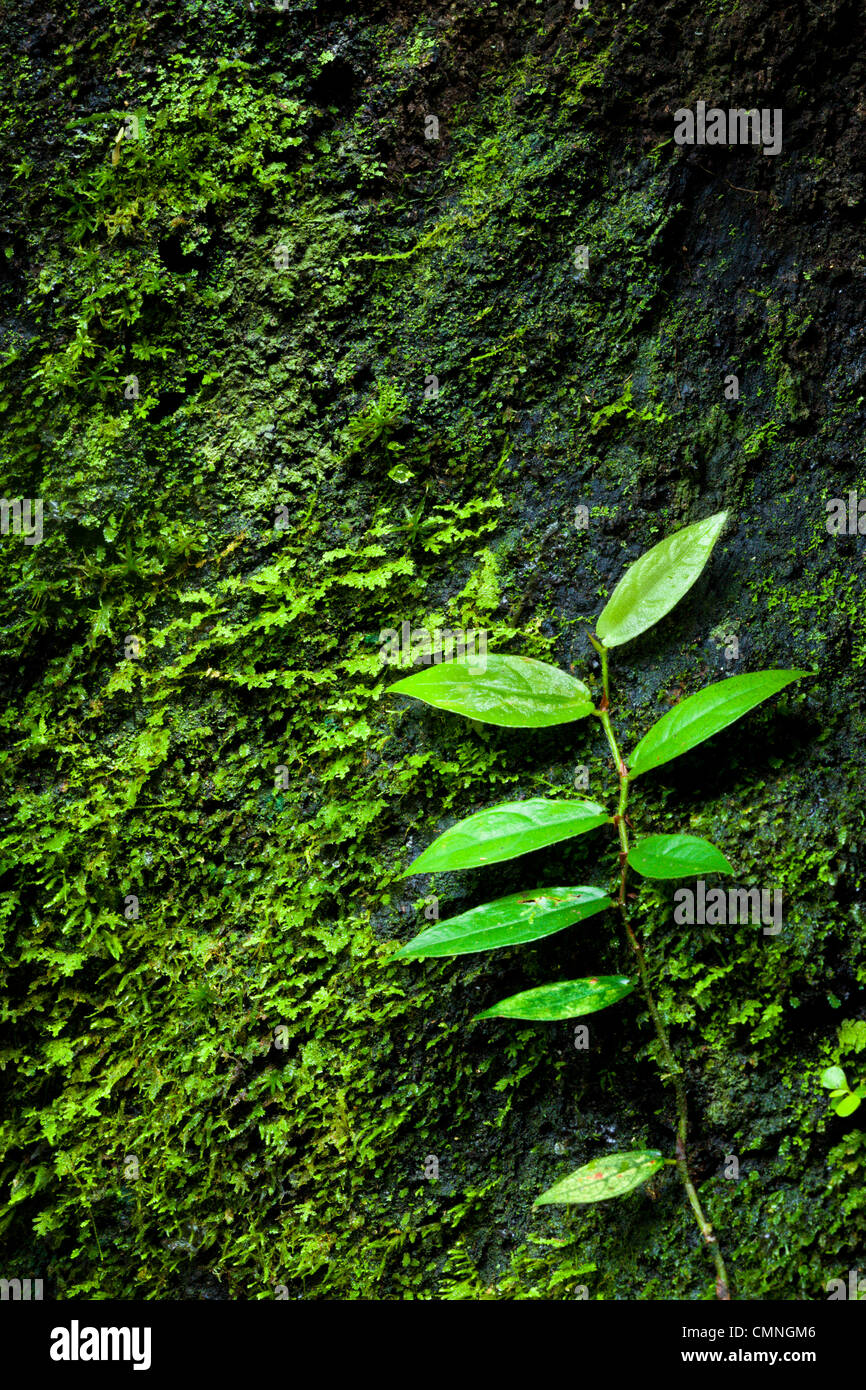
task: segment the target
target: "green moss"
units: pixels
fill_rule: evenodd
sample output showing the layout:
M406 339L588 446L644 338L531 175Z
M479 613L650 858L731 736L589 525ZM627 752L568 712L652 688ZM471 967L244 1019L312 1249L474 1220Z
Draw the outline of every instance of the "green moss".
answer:
M735 412L700 377L721 291L715 278L672 293L667 237L676 229L669 145L625 144L613 163L586 113L607 98L617 50L610 27L644 20L580 15L547 52L540 9L520 4L499 20L517 57L491 58L480 87L441 98L439 147L422 134L432 68L455 71L459 41L419 16L402 30L383 16L336 28L315 4L272 15L187 3L175 18L111 2L97 23L67 6L51 63L18 51L4 68L3 137L11 150L1 447L5 494L46 498L45 541L31 548L3 537L4 813L0 827L3 1087L17 1102L0 1153L6 1262L47 1278L53 1296L272 1298L277 1284L309 1298L701 1297L709 1282L674 1186L662 1180L613 1212L536 1213L538 1189L616 1133L637 1144L669 1138L670 1112L638 1030L594 1032L591 1056L578 1055L565 1032L469 1025L480 999L564 963L621 968L621 944L575 938L545 947L533 961L392 967L391 943L420 925L428 891L449 911L477 887L453 875L422 886L399 880L416 847L468 809L539 787L566 794L585 765L594 796L612 787L604 750L583 731L526 740L409 712L383 692L395 677L378 656L382 627L485 625L489 647L558 660L595 682L582 632L625 557L717 491L757 536L766 500L749 465L760 459L779 506L799 505L790 480L808 461L783 346L808 324L762 300L745 338L765 400L745 392ZM857 1023L850 981L865 982L859 932L860 765L825 733L812 767L786 763L794 733L818 724L816 696L788 703L785 729L754 723L771 771L755 770L749 744L727 744L710 768L634 806L641 825L700 826L730 853L745 884L772 874L790 904L783 942L748 935L722 943L672 926L666 897L646 887L637 906L665 1008L689 1069L700 1184L744 1298L817 1297L863 1235L863 1144L828 1113L816 1078L839 1045L833 997ZM842 704L862 659L860 577L832 549L817 500L790 548L791 575L757 559L704 621L699 605L622 692L622 724L637 738L656 714L660 692L706 678L703 636L723 613L765 664L823 664ZM605 876L613 864L554 852L538 871ZM850 630L852 662L833 662L833 643ZM727 1152L743 1159L739 1183L720 1177ZM589 530L572 529L576 505L588 506Z

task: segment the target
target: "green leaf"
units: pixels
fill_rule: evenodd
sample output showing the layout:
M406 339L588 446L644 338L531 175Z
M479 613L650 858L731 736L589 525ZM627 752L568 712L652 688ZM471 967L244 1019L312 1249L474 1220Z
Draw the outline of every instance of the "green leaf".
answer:
M661 1152L654 1150L640 1150L607 1156L585 1165L557 1183L538 1198L534 1205L585 1203L604 1200L626 1194L652 1176L663 1163Z
M603 807L589 800L556 801L543 798L534 798L523 801L506 803L461 820L438 838L411 864L401 877L423 872L462 869L504 861L585 833L612 820Z
M507 947L546 937L612 906L611 899L600 889L593 887L553 887L535 889L511 895L481 906L427 929L396 953L396 957L428 957L467 954L495 948Z
M620 580L598 620L597 635L606 647L613 648L634 638L655 624L670 611L693 585L706 565L714 545L727 519L727 513L722 512L686 527L661 541L631 565Z
M486 657L462 658L432 666L396 682L387 692L413 696L431 705L484 722L504 727L545 727L575 721L592 713L594 706L587 687L556 667L531 658L487 653Z
M688 835L671 834L650 836L636 843L630 850L628 856L628 864L643 876L660 879L670 879L711 872L733 873L733 868L720 850L709 842L699 837Z
M732 677L711 685L684 700L660 719L638 744L631 758L629 772L632 779L690 750L734 722L760 703L793 681L810 673L800 670L766 670Z
M850 1094L835 1103L834 1107L836 1114L841 1117L845 1117L855 1112L859 1107L861 1103L860 1098L855 1094Z
M507 998L476 1016L476 1019L500 1017L534 1021L555 1021L577 1017L597 1011L619 1001L635 989L634 983L625 976L602 976L554 983L523 992Z
M824 1071L821 1077L821 1085L830 1090L842 1087L848 1089L845 1075L843 1070L838 1066L832 1066Z

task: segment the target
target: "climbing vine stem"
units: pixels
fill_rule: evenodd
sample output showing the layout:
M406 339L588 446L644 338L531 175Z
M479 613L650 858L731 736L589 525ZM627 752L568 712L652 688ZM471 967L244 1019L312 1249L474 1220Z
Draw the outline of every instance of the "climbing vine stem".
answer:
M629 787L629 774L616 740L609 713L609 689L608 650L591 635L591 640L601 659L603 696L599 707L595 712L601 723L610 748L619 783L619 802L614 820L620 843L619 866L619 887L616 901L628 943L636 959L642 990L654 1027L659 1046L661 1079L665 1083L673 1082L677 1114L676 1155L674 1162L684 1187L703 1240L711 1255L716 1269L716 1295L721 1300L731 1299L730 1285L723 1257L714 1231L704 1212L689 1172L687 1150L688 1109L682 1070L677 1064L666 1028L652 990L643 949L628 920L627 885L629 842L626 812Z

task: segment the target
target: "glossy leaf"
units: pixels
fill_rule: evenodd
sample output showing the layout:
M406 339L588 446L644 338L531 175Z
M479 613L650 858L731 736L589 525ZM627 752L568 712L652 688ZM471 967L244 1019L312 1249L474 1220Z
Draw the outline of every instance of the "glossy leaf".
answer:
M722 512L679 530L650 549L628 568L614 590L598 621L596 634L606 647L612 648L629 641L654 625L671 610L694 584L704 568L727 518L727 513Z
M477 1015L477 1019L499 1017L535 1021L556 1021L578 1017L595 1012L619 1001L634 990L634 983L625 976L603 976L554 983L519 993L506 999Z
M554 887L529 890L508 896L470 910L454 918L435 924L398 951L395 958L452 956L511 946L546 937L614 905L602 889L591 887Z
M754 707L793 681L810 673L800 670L765 670L731 677L711 685L682 701L659 720L638 744L630 760L629 775L633 778L691 750L747 713Z
M733 873L733 867L721 851L705 839L689 835L674 834L650 836L637 842L630 850L628 856L628 864L645 878L670 879L711 872Z
M524 801L506 803L473 815L459 822L441 835L411 864L402 877L424 872L464 869L504 861L582 834L612 820L603 807L590 800L559 801L533 797Z
M841 1117L846 1117L856 1111L859 1107L861 1103L860 1098L855 1094L852 1093L834 1103L834 1108L837 1115Z
M463 658L432 666L396 682L387 692L413 696L435 707L445 709L482 722L504 727L546 727L579 720L592 713L594 706L587 686L558 668L528 657L487 654L485 671L480 659L470 660Z
M838 1088L845 1088L847 1091L847 1083L844 1071L838 1066L832 1066L823 1072L821 1078L821 1085L830 1090Z
M654 1175L663 1164L661 1152L654 1150L638 1150L607 1156L585 1165L557 1183L536 1200L535 1205L586 1203L604 1200L626 1194Z

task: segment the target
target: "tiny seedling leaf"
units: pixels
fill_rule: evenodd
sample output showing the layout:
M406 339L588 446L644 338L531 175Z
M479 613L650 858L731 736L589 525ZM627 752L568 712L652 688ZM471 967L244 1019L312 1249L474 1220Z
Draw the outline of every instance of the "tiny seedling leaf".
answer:
M843 1088L848 1089L845 1075L843 1070L838 1066L832 1066L823 1072L821 1078L821 1085L830 1090L838 1088Z
M841 1117L845 1117L855 1112L859 1107L861 1103L860 1098L855 1094L851 1093L834 1103L835 1113Z

